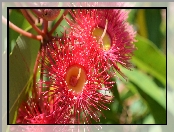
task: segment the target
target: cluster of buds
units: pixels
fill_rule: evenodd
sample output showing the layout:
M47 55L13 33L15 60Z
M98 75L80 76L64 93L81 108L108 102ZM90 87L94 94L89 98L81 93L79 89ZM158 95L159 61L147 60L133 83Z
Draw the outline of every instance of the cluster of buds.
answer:
M34 96L25 103L20 106L16 123L23 124L91 124L93 119L96 122L100 122L100 117L103 116L102 110L108 110L110 109L104 105L112 102L112 95L104 94L108 91L110 92L115 82L112 81L112 77L119 77L118 74L126 79L126 76L120 71L119 65L129 69L132 67L130 61L133 51L136 49L133 43L135 42L135 33L131 25L127 21L128 11L124 9L96 9L92 8L86 9L66 9L72 17L72 20L64 16L64 18L71 28L66 27L66 30L62 38L55 38L44 44L40 51L41 59L37 61L40 63L41 73L43 76L37 83L38 96ZM50 20L54 20L55 18L51 9L36 11L36 14L42 13L43 19ZM58 15L61 10L57 10L54 14ZM44 16L50 14L51 17Z

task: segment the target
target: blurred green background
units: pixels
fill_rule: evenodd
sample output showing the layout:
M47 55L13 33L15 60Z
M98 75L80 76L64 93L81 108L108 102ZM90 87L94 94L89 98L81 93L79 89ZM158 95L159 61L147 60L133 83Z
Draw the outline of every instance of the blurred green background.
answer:
M115 97L113 103L107 106L112 110L108 111L102 111L107 118L101 117L101 122L98 124L166 124L166 9L132 9L129 15L128 21L132 24L137 33L136 37L137 41L135 44L138 49L134 53L134 55L131 61L135 68L130 71L123 68L122 70L128 78L128 82L125 82L123 78L120 82L120 80L113 78L118 84L113 87L112 93ZM9 106L10 110L10 123L15 123L16 111L20 103L26 96L28 88L32 83L31 79L32 75L32 71L36 57L39 47L39 43L34 40L29 39L23 36L18 38L19 34L11 29L9 31L9 50L10 56L9 60L10 72L10 85L9 89L10 95L10 102ZM19 11L15 9L16 10L10 10L10 15L9 20L21 28L27 30L32 33L36 34L32 28L31 30L28 22L27 22ZM60 26L56 31L57 34L62 30ZM26 66L30 70L26 72ZM16 40L19 43L16 46ZM14 87L17 90L14 93ZM62 25L66 24L65 20Z
M137 31L137 35L136 39L138 40L135 44L138 49L134 53L134 57L133 55L132 62L135 67L131 72L122 68L123 72L127 76L129 80L128 82L116 80L118 85L114 87L113 94L115 96L115 100L113 104L109 105L112 111L103 111L106 116L106 119L102 118L101 120L101 124L162 124L166 124L167 117L166 116L166 9L132 9L129 15L128 21L132 24Z

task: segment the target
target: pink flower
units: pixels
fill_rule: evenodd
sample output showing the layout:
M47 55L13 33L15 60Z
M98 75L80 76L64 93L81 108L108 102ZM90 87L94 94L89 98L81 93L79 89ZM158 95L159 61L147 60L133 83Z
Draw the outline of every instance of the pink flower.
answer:
M70 12L74 20L74 21L70 20L66 18L67 21L71 27L70 31L71 32L69 33L74 35L76 39L82 41L88 47L89 43L85 43L91 41L96 41L96 46L95 44L93 48L98 51L101 58L101 61L106 61L105 66L109 65L109 68L112 64L119 74L126 78L124 74L120 71L118 64L120 64L124 67L128 69L132 67L131 63L129 62L133 54L133 51L136 49L133 43L135 42L135 35L136 35L131 25L127 22L128 13L129 12L123 9L75 9L71 12Z
M110 81L111 76L107 73L108 67L102 67L102 63L98 63L98 55L97 57L98 52L91 50L91 45L88 45L88 47L81 45L82 42L73 39L73 37L56 40L47 44L47 53L43 50L46 54L42 57L46 59L44 63L41 62L44 68L43 71L43 75L49 80L38 82L43 84L43 88L47 91L42 91L44 98L52 98L54 103L53 104L53 113L56 119L55 123L64 124L90 123L90 118L94 119L96 122L100 121L101 109L109 110L103 103L110 103L110 100L106 99L107 95L102 94L101 91L108 91L111 89L114 82ZM93 43L85 41L87 43ZM62 120L63 116L65 118Z
M48 104L44 99L44 103L40 104L39 101L41 100L36 101L36 99L32 98L30 98L26 101L28 102L23 102L20 107L18 111L18 114L16 122L18 124L51 124L53 123L53 119L50 115L50 108Z

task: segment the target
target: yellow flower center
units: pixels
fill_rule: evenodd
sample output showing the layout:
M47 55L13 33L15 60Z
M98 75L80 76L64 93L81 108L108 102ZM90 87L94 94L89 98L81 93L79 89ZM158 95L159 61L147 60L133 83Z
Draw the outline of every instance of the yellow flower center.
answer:
M105 29L99 27L95 28L94 29L92 33L93 37L95 37L100 45L101 48L104 48L102 49L108 51L110 49L111 45L111 39L108 33L106 32L107 28L108 21L106 19L106 22Z
M82 92L84 86L86 81L86 73L84 69L82 69L84 68L78 65L73 65L75 66L70 66L72 67L68 68L67 72L66 77L65 79L69 89L70 89L76 93Z

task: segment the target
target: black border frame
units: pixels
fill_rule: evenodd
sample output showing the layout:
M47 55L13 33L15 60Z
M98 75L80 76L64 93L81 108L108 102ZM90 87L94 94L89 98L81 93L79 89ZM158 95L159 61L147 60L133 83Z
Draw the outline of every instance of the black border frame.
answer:
M7 7L7 38L9 38L9 9L44 9L48 8L57 9L95 9L93 8L98 9L165 9L166 11L166 46L167 44L167 7ZM82 126L87 125L167 125L167 47L166 50L166 124L10 124L9 121L9 103L8 105L9 99L9 82L8 84L9 80L9 47L8 42L9 44L9 39L7 39L7 125L78 125Z

